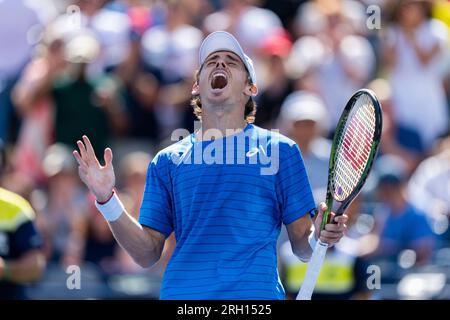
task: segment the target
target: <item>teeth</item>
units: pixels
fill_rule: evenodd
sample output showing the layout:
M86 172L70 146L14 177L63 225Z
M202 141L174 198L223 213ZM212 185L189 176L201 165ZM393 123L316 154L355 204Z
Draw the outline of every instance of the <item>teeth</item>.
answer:
M228 82L228 78L227 74L223 71L221 70L217 70L219 71L215 71L212 75L211 83L211 87L214 89L220 89L224 88L227 84Z
M220 76L222 76L226 78L227 78L227 77L226 73L219 71L215 73L214 72L213 77Z

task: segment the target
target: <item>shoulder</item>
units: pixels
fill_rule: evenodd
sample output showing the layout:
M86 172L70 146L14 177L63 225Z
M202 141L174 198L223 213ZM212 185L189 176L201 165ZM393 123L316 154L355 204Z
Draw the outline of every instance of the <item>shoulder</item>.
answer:
M288 163L292 161L295 162L299 159L302 159L302 157L300 149L296 142L282 134L277 130L273 129L269 130L258 127L253 125L251 135L252 139L257 139L258 146L263 146L272 157L276 156L279 160L280 163Z
M177 142L172 144L169 146L159 151L153 159L151 164L155 165L164 166L177 160L181 157L186 153L190 151L192 146L192 135L189 135Z
M15 231L23 224L30 221L33 221L35 217L34 211L28 201L19 195L2 188L0 188L0 230Z
M251 133L252 137L260 140L261 141L266 141L273 146L277 146L284 149L294 148L298 146L293 140L280 133L279 134L279 130L273 129L270 130L264 129L253 124L251 128Z

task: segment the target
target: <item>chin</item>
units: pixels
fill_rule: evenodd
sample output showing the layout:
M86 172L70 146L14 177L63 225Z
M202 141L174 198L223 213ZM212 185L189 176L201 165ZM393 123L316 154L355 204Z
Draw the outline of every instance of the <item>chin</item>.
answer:
M213 103L217 103L224 102L230 98L231 96L230 92L227 90L214 90L210 89L206 95L207 99L205 99L209 102Z

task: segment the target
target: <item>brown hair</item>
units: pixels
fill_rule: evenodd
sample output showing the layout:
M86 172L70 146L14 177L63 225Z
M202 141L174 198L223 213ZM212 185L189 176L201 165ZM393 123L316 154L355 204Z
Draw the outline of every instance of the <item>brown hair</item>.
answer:
M255 121L255 117L257 109L257 106L254 100L250 97L247 102L245 106L244 112L244 116L245 120L249 123L253 123ZM193 95L190 103L193 108L193 112L199 120L201 120L202 108L201 100L199 95ZM195 83L198 83L200 71L202 69L198 69L195 73L194 77ZM250 77L248 77L248 84L252 84Z

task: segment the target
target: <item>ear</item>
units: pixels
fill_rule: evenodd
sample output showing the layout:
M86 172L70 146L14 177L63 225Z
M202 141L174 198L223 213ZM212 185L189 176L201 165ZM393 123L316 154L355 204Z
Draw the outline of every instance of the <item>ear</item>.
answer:
M195 82L192 88L191 94L194 95L198 95L200 94L199 87L198 83L196 82Z
M247 85L244 91L244 94L248 96L252 96L253 97L257 95L258 91L258 89L256 85L252 84L251 85Z

